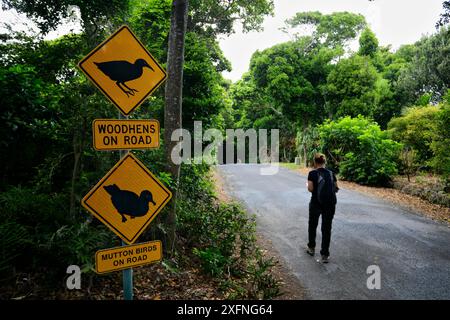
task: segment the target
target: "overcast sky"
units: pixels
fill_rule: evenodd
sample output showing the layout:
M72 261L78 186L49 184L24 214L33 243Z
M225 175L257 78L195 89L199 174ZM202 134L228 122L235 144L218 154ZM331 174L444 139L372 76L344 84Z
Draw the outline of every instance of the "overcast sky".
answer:
M382 46L390 44L395 49L404 44L411 44L420 39L422 35L430 34L435 32L435 25L442 10L442 0L376 0L372 1L364 0L274 0L275 6L275 17L267 17L263 25L264 32L253 32L245 34L239 31L231 36L220 40L220 44L226 57L231 61L233 68L232 73L224 72L224 76L234 81L239 80L243 73L248 70L251 55L257 50L261 50L282 42L289 41L290 37L278 29L284 25L284 21L299 12L312 11L319 11L325 14L342 11L353 12L363 14L377 36Z
M248 70L251 55L257 50L261 50L283 42L291 40L288 35L279 30L284 25L284 21L299 12L312 11L319 11L325 14L334 12L345 11L363 14L380 41L381 46L391 44L395 50L402 44L410 44L420 39L422 35L430 34L435 32L435 25L442 11L442 0L376 0L372 1L366 0L274 0L275 6L274 16L266 18L263 25L264 30L260 32L242 33L239 26L236 33L227 38L220 39L220 44L226 57L231 61L233 69L230 73L224 72L225 77L234 81L239 80L244 72ZM0 21L13 22L15 30L27 29L22 22L27 21L26 25L31 25L28 20L14 12L2 12L0 6ZM48 34L46 38L51 39L61 34L71 31L79 31L81 26L77 23L62 25L63 32L59 30Z

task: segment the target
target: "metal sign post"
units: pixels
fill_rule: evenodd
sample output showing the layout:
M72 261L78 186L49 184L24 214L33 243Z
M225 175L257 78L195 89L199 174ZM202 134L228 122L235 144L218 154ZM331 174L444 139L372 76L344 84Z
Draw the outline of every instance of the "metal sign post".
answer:
M123 270L123 284L124 300L133 300L133 270L134 269L131 268ZM122 246L126 246L126 243L122 241Z
M134 269L131 268L123 270L123 288L124 300L133 300L133 270ZM128 150L119 150L120 160L125 157L128 153ZM128 119L128 116L123 116L121 112L119 111L118 115L119 119ZM122 242L122 246L126 246L127 245L123 240Z

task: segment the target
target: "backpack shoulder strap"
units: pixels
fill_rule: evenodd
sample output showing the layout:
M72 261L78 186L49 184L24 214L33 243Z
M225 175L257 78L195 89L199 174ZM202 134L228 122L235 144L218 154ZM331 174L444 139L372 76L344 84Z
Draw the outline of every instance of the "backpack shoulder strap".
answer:
M319 169L315 169L315 170L317 173L317 177L318 179L321 178L323 179L324 178L323 174Z
M337 187L337 177L335 180L335 176L334 174L331 170L327 169L326 169L330 175L330 179L335 193L336 191L337 193L338 188Z
M326 169L330 176L332 181L334 180L333 175L334 177L334 174L331 170L327 169Z

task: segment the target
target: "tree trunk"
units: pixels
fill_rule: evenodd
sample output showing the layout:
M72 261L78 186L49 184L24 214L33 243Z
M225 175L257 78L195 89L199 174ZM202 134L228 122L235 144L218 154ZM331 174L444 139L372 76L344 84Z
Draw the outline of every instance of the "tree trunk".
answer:
M188 5L188 0L173 0L171 18L171 25L169 38L167 66L168 77L165 88L165 105L164 128L164 134L165 152L167 164L167 170L171 175L175 186L172 191L173 196L168 208L168 213L166 218L167 232L167 246L169 254L173 254L175 246L176 236L176 209L177 189L180 172L180 166L173 163L171 157L171 153L178 141L171 141L172 134L176 129L181 129L182 123L182 100L183 78L184 54L185 38L187 21Z
M305 167L307 168L309 167L309 163L307 155L307 151L306 144L303 144L303 156Z
M87 126L86 125L86 120L84 117L81 126L80 131L75 130L73 138L73 143L74 163L73 167L71 184L70 201L70 206L69 211L71 219L75 221L76 215L75 208L76 210L76 184L79 179L81 168L81 158L85 143Z
M71 186L70 199L70 206L69 211L71 219L74 220L75 218L75 207L76 197L75 193L76 183L79 173L80 165L80 160L81 154L77 137L77 133L74 133L73 139L73 143L74 161L72 172Z

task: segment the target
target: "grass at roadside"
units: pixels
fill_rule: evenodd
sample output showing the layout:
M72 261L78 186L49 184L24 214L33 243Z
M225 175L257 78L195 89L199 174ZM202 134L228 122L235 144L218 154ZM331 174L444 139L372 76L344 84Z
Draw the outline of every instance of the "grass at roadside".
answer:
M280 163L279 164L279 165L288 169L293 170L297 170L305 167L302 165L297 165L294 163L288 163L282 162Z
M311 168L309 168L304 165L305 164L297 165L294 163L289 163L283 162L278 164L281 166L290 170L295 171L303 175L308 175L309 171L313 169Z

